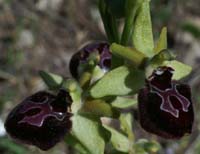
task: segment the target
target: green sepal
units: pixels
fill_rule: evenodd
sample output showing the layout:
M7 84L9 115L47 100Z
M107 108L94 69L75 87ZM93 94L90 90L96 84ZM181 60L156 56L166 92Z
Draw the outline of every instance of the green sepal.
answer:
M39 71L39 74L41 78L42 78L44 82L48 87L50 90L58 90L60 88L63 81L63 78L60 76L56 74L45 72L47 71Z
M161 33L158 41L154 50L155 54L157 54L161 51L167 49L167 28L165 27L163 27L161 31Z
M167 66L171 67L175 70L173 75L172 79L177 80L183 79L185 77L189 75L192 71L192 67L181 62L174 60L172 61L165 61L163 62L163 66Z

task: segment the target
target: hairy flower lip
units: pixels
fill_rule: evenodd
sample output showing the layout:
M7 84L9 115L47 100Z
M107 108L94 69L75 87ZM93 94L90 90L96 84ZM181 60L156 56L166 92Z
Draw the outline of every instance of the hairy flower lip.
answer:
M138 97L139 117L142 128L147 131L167 139L178 139L182 137L186 134L190 134L192 131L192 127L194 119L194 115L193 106L191 98L191 91L189 86L180 82L171 80L173 73L174 69L167 67L159 67L157 71L156 69L151 76L146 80L146 86L140 90ZM163 105L164 102L164 107Z
M66 102L65 98L61 98L67 96L67 92L65 95L65 91L60 91L56 96L45 91L40 91L30 96L25 99L12 110L9 114L6 120L4 125L6 130L11 137L20 142L27 144L34 145L43 150L47 150L51 148L61 140L63 139L65 134L71 130L72 124L71 118L72 114L68 112L66 108L63 110L58 108L62 107L67 107L72 102ZM58 103L67 103L63 106ZM54 106L50 105L54 104ZM55 105L58 104L58 106ZM59 100L58 98L59 95Z

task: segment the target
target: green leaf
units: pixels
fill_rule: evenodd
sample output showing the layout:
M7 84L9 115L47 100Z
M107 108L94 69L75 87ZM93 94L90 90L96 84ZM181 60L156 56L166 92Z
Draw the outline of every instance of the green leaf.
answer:
M114 107L123 109L124 108L134 107L133 106L137 105L137 100L133 98L129 98L121 97L117 96L119 97L115 97L117 98L110 104Z
M45 83L48 87L48 88L52 90L56 90L59 89L63 80L64 79L60 76L52 73L50 73L43 71L39 71L39 73L41 77Z
M99 0L99 9L101 16L107 36L110 43L117 42L119 42L118 29L117 25L116 18L110 11L108 7L108 5L106 5L105 0Z
M105 1L107 4L113 16L118 17L116 18L120 18L124 17L125 13L125 1L127 0L105 0Z
M88 154L89 152L86 147L85 148L83 144L80 144L82 143L71 134L69 132L65 137L65 142L72 147L78 151L82 154Z
M136 14L136 13L138 9L141 5L144 0L126 0L125 5L125 22L122 35L121 40L121 44L123 45L127 45L129 42L129 40L131 36L134 26L133 26Z
M178 61L174 60L172 61L164 61L163 65L166 66L172 67L175 71L174 70L173 79L175 80L179 80L185 77L191 73L192 69L192 67Z
M4 149L10 154L10 153L13 154L27 154L28 151L27 150L25 147L21 146L20 145L15 143L9 139L5 138L1 138L0 141L0 146L2 151L4 151Z
M134 27L135 27L133 34L133 42L134 46L137 50L142 52L149 57L152 57L154 54L153 50L154 48L154 43L152 31L152 26L150 12L149 0L145 0L142 4L140 8L137 10L139 11L137 16L136 19Z
M140 139L140 141L139 139L135 145L138 147L139 150L139 146L142 150L143 148L146 152L151 153L157 153L160 149L161 148L159 144L160 143L158 143L155 141L149 141L145 139Z
M128 138L124 135L111 127L107 126L108 125L103 125L107 130L111 132L111 142L115 149L122 152L128 152L129 150L129 144L130 146Z
M121 114L120 119L121 128L123 131L124 132L127 134L130 141L134 141L134 135L132 129L132 125L133 119L131 114L129 113L127 114Z
M104 152L106 141L108 141L110 137L110 133L104 128L101 125L100 121L96 119L95 118L93 114L93 116L79 115L77 114L72 117L73 128L72 126L72 135L87 149L88 153L89 154L104 154Z
M137 92L144 84L145 78L144 72L136 69L131 69L125 66L121 66L109 72L100 80L90 89L90 95L94 98L99 98L107 96L111 96L116 95L116 96L123 95L133 94Z
M154 51L156 54L165 49L167 49L167 29L168 28L164 27L161 32L159 39L155 48Z

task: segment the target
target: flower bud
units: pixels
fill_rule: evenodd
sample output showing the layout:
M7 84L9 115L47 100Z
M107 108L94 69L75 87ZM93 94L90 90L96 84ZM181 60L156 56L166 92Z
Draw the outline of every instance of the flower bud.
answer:
M89 58L93 53L97 52L98 57L97 60L97 65L106 72L107 71L110 69L111 65L111 53L109 50L109 44L108 44L104 42L99 42L97 43L91 43L82 48L81 50L73 55L70 61L69 67L72 75L75 79L78 79L81 74L83 73L80 66L81 65L87 64L89 62Z

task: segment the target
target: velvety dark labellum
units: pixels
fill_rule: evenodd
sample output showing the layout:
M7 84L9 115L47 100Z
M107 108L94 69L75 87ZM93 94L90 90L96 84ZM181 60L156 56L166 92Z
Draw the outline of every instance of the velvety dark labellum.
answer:
M70 129L73 126L70 120L71 114L67 112L67 108L70 104L69 100L69 96L67 92L63 90L60 90L57 96L54 95L47 92L43 91L38 92L29 97L24 100L11 111L6 120L5 124L5 128L9 135L15 139L21 142L28 144L34 145L38 147L43 150L47 150L54 146L58 142L59 142Z
M139 114L141 126L147 131L158 135L165 138L177 139L180 138L186 134L191 133L194 119L194 115L192 102L191 97L191 91L189 86L172 80L173 73L173 69L169 67L158 67L153 73L146 81L146 87L140 90L138 97L139 105Z
M73 55L70 61L69 68L70 66L70 71L73 77L77 79L79 78L79 75L83 72L80 72L80 65L83 64L87 63L90 55L92 53L97 52L99 55L98 66L99 64L100 68L106 71L108 71L110 69L111 65L111 52L109 50L109 44L105 42L98 42L96 43L91 43L82 48L81 50Z

